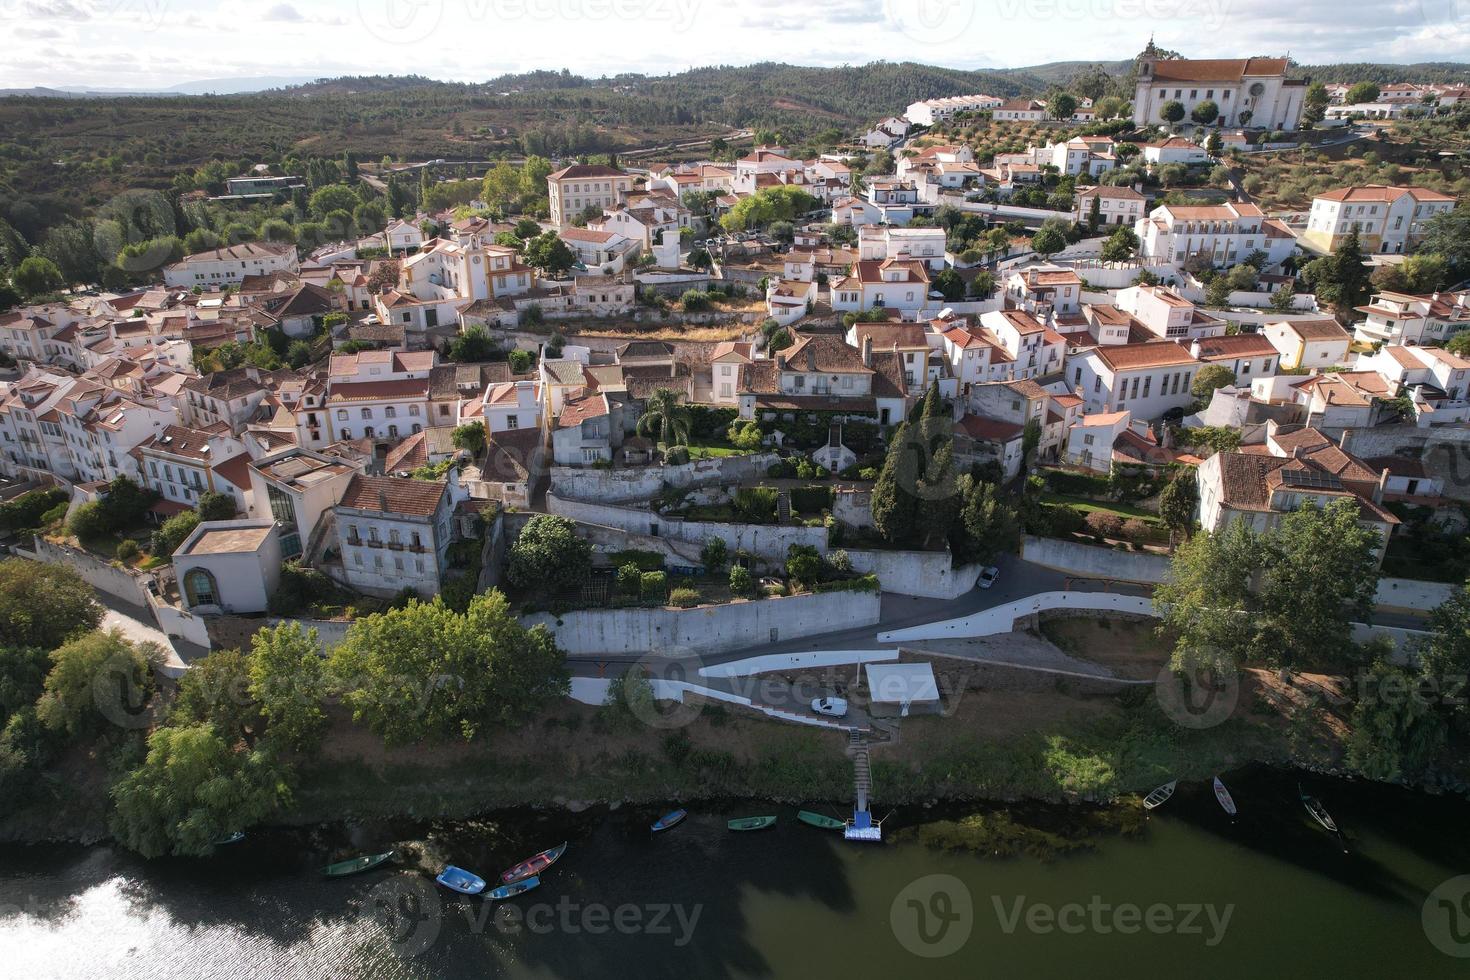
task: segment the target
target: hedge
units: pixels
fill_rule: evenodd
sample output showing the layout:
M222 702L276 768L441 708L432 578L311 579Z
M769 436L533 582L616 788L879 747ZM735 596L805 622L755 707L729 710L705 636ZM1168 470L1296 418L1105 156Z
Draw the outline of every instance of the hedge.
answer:
M664 557L662 553L656 551L637 549L627 549L609 553L605 556L613 566L620 569L624 566L630 564L637 566L641 572L661 571L664 566Z
M830 486L813 485L793 488L790 492L792 510L805 514L814 514L831 508L834 497L834 491Z
M751 523L773 523L776 518L778 492L775 488L765 487L742 487L737 491L734 503L734 510L744 520Z
M641 592L644 599L653 598L661 599L667 594L667 577L665 572L644 572L641 577Z
M880 583L877 574L870 573L857 578L827 581L817 583L813 589L814 593L825 593L843 591L870 592L880 592Z
M698 605L701 597L698 589L686 588L674 588L669 595L669 604L681 608L688 608Z

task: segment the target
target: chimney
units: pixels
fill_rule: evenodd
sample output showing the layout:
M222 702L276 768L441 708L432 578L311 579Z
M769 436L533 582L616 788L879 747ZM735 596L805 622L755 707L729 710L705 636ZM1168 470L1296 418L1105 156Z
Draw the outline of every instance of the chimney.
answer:
M872 364L872 338L870 334L862 338L861 345L861 352L862 362L865 367L871 368Z
M787 364L787 359L784 352L778 352L776 356L776 364L779 371L785 371Z
M807 369L812 372L816 372L816 361L815 350L812 346L808 345L806 353Z

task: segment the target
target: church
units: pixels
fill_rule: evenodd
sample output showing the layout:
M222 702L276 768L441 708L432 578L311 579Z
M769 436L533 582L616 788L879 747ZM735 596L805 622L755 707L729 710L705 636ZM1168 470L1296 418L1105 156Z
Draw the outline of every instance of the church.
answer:
M1250 127L1291 132L1298 129L1307 80L1287 78L1288 58L1204 59L1162 59L1151 41L1140 58L1133 107L1133 122L1139 126L1164 124L1161 111L1167 103L1177 101L1184 106L1186 122L1198 104L1211 100L1219 109L1217 125L1228 127Z

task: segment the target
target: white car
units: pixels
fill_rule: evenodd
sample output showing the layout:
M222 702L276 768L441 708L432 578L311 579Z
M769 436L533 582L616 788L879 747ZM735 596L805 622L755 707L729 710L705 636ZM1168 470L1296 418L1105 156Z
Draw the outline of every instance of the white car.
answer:
M999 575L999 571L998 567L992 566L982 568L977 580L977 587L984 589L989 589L995 582Z
M844 717L848 712L848 705L846 699L835 697L823 697L812 700L811 710L816 713L836 717Z

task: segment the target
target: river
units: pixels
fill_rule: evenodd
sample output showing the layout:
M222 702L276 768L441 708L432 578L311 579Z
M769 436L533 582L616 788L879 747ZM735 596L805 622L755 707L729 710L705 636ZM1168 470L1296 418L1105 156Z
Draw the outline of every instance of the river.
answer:
M1100 832L1083 852L1008 857L933 849L914 838L923 827L995 808L952 807L895 812L884 827L898 842L858 844L796 822L794 808L745 801L695 807L685 824L655 837L647 831L655 810L627 807L574 814L516 812L451 823L260 830L209 859L144 862L112 846L0 847L0 975L26 978L385 977L1090 977L1464 977L1470 963L1470 882L1470 811L1466 803L1386 787L1321 779L1307 780L1346 832L1343 843L1312 823L1296 797L1297 775L1259 768L1228 777L1242 813L1232 823L1204 785L1186 785L1136 833ZM385 868L349 879L323 880L315 870L328 859L396 844L413 864L458 863L488 876L563 837L571 846L539 890L501 907L453 895L411 868ZM1020 821L1056 830L1086 811L1031 806L1009 811ZM727 817L779 813L779 826L766 832L729 834Z

